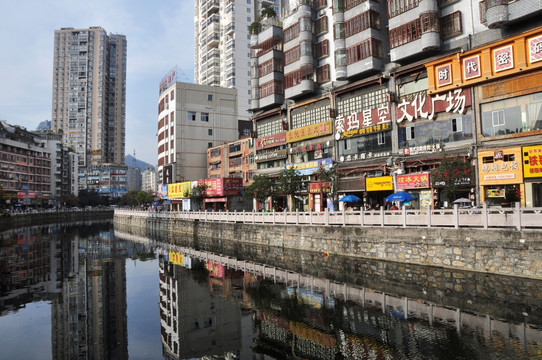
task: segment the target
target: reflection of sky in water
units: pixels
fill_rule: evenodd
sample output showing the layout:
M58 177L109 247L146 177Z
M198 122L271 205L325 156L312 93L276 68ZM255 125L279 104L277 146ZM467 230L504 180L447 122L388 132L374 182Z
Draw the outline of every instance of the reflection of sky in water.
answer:
M0 318L0 359L51 359L51 307L50 302L39 301L39 302L26 304L25 307L14 313L9 314Z
M127 288L126 290L127 302L128 340L128 353L130 359L162 359L161 355L162 351L160 336L159 306L158 308L159 296L158 259L143 262L126 259Z

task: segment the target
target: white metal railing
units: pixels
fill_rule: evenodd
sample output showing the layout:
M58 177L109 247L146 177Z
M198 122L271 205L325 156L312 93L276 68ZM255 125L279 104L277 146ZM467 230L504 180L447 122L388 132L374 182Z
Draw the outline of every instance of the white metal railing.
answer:
M212 222L229 222L259 224L286 224L327 226L331 225L348 226L374 226L448 228L469 228L494 229L498 228L533 229L542 230L542 208L521 208L518 203L516 207L510 208L494 207L470 208L460 208L456 206L452 209L395 210L344 211L331 212L327 211L321 212L249 212L200 212L196 211L164 212L143 211L122 209L115 209L115 215L151 217L193 220Z

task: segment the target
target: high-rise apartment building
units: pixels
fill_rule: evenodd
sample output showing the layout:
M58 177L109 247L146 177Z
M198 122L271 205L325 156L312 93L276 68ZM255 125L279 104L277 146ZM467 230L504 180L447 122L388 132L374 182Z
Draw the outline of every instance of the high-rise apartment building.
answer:
M86 29L63 28L55 30L54 43L53 80L51 130L63 132L63 143L75 150L79 157L79 168L106 163L124 164L125 148L126 64L127 41L125 35L109 34L101 27L91 27Z
M195 0L195 48L194 81L198 84L231 88L234 87L238 89L238 115L240 120L248 120L250 115L248 109L252 108L251 103L250 43L249 26L258 19L263 8L272 7L278 16L280 14L281 0Z

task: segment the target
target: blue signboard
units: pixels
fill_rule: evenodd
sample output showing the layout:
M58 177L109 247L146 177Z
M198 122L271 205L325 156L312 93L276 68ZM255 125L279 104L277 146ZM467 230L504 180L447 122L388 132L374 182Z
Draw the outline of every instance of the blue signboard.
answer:
M324 159L320 159L307 162L292 164L294 163L290 163L285 165L286 169L295 168L297 175L310 175L316 173L321 166L323 166L325 170L329 170L333 163L332 158L326 158Z

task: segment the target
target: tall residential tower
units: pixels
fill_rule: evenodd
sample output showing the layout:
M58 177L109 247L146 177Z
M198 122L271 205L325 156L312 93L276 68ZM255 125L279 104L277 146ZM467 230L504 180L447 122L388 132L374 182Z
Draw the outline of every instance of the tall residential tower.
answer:
M251 104L250 43L249 26L259 18L262 8L267 7L273 8L278 16L280 14L281 0L195 0L195 36L194 41L195 47L194 82L198 84L238 89L238 107L237 112L240 120L249 120L250 116L248 110L252 108Z
M64 144L74 149L79 155L79 168L107 163L124 164L125 148L126 64L127 41L124 35L109 34L101 27L91 27L86 29L63 28L55 31L53 73L52 112L52 130L62 131Z

